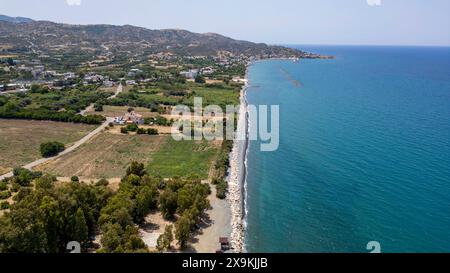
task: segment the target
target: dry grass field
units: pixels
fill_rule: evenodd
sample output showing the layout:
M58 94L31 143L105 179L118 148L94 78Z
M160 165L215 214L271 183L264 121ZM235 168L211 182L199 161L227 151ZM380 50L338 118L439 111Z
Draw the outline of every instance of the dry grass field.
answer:
M0 119L0 174L6 173L15 167L22 166L41 158L39 147L41 143L49 141L58 141L67 145L75 142L96 128L96 126L79 124L57 122L43 121L14 120Z
M85 178L95 179L102 178L115 178L124 176L126 169L132 161L137 161L146 164L150 161L153 154L162 146L167 142L168 136L130 135L124 135L116 134L105 131L92 139L73 152L41 166L35 169L63 177L79 176Z

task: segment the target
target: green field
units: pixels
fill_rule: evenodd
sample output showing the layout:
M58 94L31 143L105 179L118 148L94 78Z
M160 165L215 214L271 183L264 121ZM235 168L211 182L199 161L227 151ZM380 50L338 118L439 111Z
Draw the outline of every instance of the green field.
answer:
M205 141L176 141L170 138L153 156L148 166L148 172L153 175L158 175L162 177L167 178L178 176L181 177L198 176L202 179L207 179L208 177L211 166L217 155L219 150L213 143Z
M192 107L193 103L194 97L201 97L203 100L203 106L216 105L220 106L224 109L226 105L235 105L235 106L239 105L240 89L236 87L231 87L227 86L223 88L203 87L196 87L192 89L194 93L195 92L193 96L184 99L183 103Z

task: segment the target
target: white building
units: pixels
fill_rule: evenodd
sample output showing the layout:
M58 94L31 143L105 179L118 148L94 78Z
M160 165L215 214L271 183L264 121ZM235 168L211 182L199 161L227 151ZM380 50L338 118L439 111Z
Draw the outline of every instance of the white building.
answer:
M188 71L184 71L180 72L180 75L190 79L193 79L197 77L199 73L199 70L197 69L191 69Z

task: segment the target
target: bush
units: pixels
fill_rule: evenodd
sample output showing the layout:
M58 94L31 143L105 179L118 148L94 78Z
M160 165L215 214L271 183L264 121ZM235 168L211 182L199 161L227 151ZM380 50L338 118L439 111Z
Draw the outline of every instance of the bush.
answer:
M13 182L11 186L11 191L15 193L16 193L21 189L21 185L16 182Z
M9 209L10 207L10 205L8 201L4 201L0 203L0 210L2 210Z
M0 200L4 200L9 198L10 196L11 198L11 192L7 191L2 191L4 192L0 192Z
M102 112L103 110L103 104L97 103L94 105L94 108L95 112Z
M147 134L150 135L157 135L159 134L158 130L153 128L149 128L148 130L147 128Z
M121 127L120 132L123 134L128 134L128 131L126 127Z
M142 128L140 128L137 130L137 134L143 135L141 134L146 134L146 130Z
M195 78L195 83L203 84L206 83L205 78L203 76L199 75Z
M0 184L0 191L4 191L8 189L7 183L3 181L1 181Z
M228 185L226 181L222 180L216 184L216 194L217 198L221 199L225 199L226 198L227 188L228 190Z
M41 155L46 158L55 156L57 155L65 149L64 144L63 144L59 142L49 142L41 144L40 149Z
M72 182L80 182L79 177L77 176L72 176L71 179Z
M139 128L137 124L133 123L134 124L130 124L126 126L127 131L130 132L137 132Z
M13 171L14 176L13 179L13 191L16 186L17 185L27 187L29 186L33 179L40 177L42 174L38 172L33 172L27 169L21 168L15 168Z
M107 186L109 185L109 181L104 178L101 179L94 185L99 186Z

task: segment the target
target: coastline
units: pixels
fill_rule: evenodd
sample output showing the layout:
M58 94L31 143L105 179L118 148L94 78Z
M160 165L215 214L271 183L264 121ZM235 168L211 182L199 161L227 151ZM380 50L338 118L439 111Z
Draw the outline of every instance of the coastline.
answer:
M236 133L232 151L230 155L230 168L228 182L229 190L227 198L231 211L231 236L230 241L235 253L240 253L245 251L244 239L245 223L244 223L246 211L245 198L245 185L247 164L248 134L248 117L246 92L249 86L248 79L248 69L251 64L251 62L247 67L245 79L246 79L246 83L241 90L239 112Z

